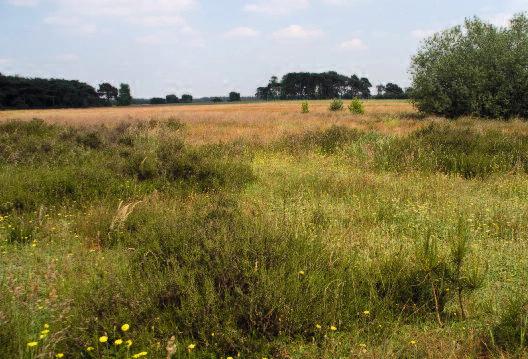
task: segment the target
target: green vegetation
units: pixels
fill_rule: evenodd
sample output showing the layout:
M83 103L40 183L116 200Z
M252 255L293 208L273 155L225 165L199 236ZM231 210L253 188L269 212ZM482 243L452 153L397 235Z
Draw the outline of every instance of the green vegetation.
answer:
M340 99L335 99L330 102L329 109L331 111L339 111L343 110L343 101Z
M337 126L286 137L269 145L241 142L192 146L186 142L186 126L175 120L142 122L115 126L69 127L36 121L0 123L0 347L5 357L82 357L86 358L171 357L327 358L366 355L372 357L518 356L528 355L528 299L523 288L528 278L527 239L528 136L500 131L498 125L475 129L475 121L433 122L409 134L400 136L354 130Z
M305 114L310 112L309 107L309 103L307 101L303 101L301 104L301 113Z
M354 98L348 107L349 111L354 114L364 114L365 110L364 109L363 103L358 98Z
M495 118L528 117L528 17L524 14L520 14L511 19L511 25L507 27L497 27L476 18L466 20L464 25L446 30L426 40L417 55L413 58L411 70L413 81L411 96L420 111L451 117L467 115Z

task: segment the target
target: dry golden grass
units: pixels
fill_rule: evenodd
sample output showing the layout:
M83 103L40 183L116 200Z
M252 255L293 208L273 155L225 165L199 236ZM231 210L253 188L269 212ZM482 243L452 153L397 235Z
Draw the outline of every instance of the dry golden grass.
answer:
M446 121L445 119L433 117L422 118L408 101L371 100L365 102L366 114L361 116L351 114L346 110L335 113L328 111L329 101L310 101L310 114L301 114L301 101L278 101L274 102L177 105L119 107L80 109L24 110L0 111L0 121L13 119L28 120L35 118L42 119L48 122L75 125L106 125L111 126L124 122L129 122L174 119L186 124L186 140L193 144L228 142L236 140L245 140L260 143L272 141L286 134L297 133L309 130L325 129L333 125L338 125L365 130L370 130L399 135L408 133L432 121ZM478 121L479 128L492 127L500 130L517 133L528 133L528 125L520 121L516 121L503 125L494 121L486 122ZM477 121L468 119L471 124L476 125Z

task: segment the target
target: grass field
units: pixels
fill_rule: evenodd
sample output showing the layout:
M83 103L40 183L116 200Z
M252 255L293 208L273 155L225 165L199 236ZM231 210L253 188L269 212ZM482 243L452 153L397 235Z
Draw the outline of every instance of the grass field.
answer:
M293 102L0 112L0 358L52 358L61 353L66 358L347 358L351 357L382 358L528 357L528 200L528 124L520 120L505 122L464 118L453 121L421 116L405 101L366 101L366 115L329 112L327 101L313 101L308 114L300 114L300 102Z

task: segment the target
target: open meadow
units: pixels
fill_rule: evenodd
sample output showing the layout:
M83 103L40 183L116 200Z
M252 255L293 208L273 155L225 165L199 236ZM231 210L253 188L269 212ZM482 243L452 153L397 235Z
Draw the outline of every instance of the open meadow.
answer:
M453 120L421 115L406 101L365 100L365 115L353 115L348 110L329 112L329 101L310 101L310 113L301 114L301 101L83 109L0 111L0 358L12 358L122 358L384 358L528 357L528 123L519 120L497 121L468 118Z

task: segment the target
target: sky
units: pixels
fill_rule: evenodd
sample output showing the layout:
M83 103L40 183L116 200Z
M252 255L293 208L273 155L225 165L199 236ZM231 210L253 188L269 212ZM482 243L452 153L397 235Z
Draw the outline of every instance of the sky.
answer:
M0 0L0 73L30 77L77 79L95 86L101 82L130 83L133 96L146 98L174 93L179 96L188 92L197 97L226 95L231 91L241 92L244 97L254 95L256 87L266 85L272 75L281 76L288 72L299 71L319 72L333 70L348 75L367 76L373 84L395 82L404 87L410 84L408 71L411 58L424 38L440 30L459 24L467 17L478 16L497 25L505 26L513 14L528 10L528 0L223 0Z

